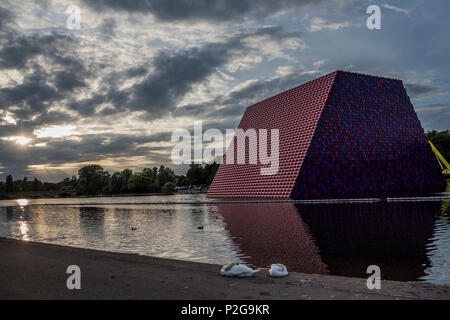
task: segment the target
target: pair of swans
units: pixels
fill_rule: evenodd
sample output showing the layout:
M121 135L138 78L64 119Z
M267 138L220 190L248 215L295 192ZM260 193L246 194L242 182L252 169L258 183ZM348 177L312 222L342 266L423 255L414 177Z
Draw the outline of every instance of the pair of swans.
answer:
M234 262L223 266L221 270L221 275L229 277L252 277L256 273L267 268L260 268L255 270L247 266L247 265ZM275 277L283 277L288 275L287 269L285 265L277 263L278 264L272 264L269 270L270 276Z

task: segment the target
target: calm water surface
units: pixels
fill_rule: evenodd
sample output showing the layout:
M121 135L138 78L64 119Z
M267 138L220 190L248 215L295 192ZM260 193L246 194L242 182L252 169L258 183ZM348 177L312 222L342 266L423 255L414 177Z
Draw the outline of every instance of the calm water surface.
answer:
M175 195L169 196L100 198L43 199L24 201L0 201L0 236L18 239L121 252L130 252L153 256L222 264L237 260L258 267L264 267L276 262L287 264L289 270L310 273L365 277L367 265L380 265L383 278L404 281L420 280L438 284L450 285L450 201L422 202L319 204L269 203L213 203L205 199L203 195Z

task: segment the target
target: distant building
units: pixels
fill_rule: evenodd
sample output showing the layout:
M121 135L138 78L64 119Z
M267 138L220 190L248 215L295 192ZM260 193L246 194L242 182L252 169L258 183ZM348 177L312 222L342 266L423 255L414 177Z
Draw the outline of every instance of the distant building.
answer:
M261 198L302 199L356 197L418 193L428 191L441 191L445 183L436 160L402 82L398 80L340 71L336 71L265 100L247 108L238 128L244 129L279 129L279 171L273 175L260 175L260 169L266 166L259 162L255 164L227 164L226 157L233 154L229 148L207 194L211 198Z

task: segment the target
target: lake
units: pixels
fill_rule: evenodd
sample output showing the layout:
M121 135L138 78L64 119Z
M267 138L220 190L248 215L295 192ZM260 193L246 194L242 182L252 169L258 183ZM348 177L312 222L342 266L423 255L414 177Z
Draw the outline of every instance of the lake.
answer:
M369 265L380 265L383 279L406 281L420 280L436 284L450 285L450 200L414 199L410 201L364 201L341 203L275 202L254 203L236 202L216 202L206 199L203 194L191 195L46 199L0 201L0 237L4 237L110 251L135 253L151 256L220 264L236 261L245 262L254 267L266 267L275 262L286 264L289 270L307 273L362 277L367 277L366 270ZM449 197L450 192L439 194Z

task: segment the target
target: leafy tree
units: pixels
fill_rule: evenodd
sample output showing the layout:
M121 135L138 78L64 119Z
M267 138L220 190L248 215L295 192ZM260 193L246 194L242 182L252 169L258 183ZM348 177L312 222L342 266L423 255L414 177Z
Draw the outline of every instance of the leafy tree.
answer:
M158 183L158 169L155 167L151 169L147 168L145 168L143 169L142 174L148 178L150 182L149 183L148 187L147 192L158 193L156 192L161 192L161 187Z
M128 181L132 175L133 173L131 169L126 169L121 172L122 182L122 187L120 191L121 193L125 193L128 192Z
M174 173L172 169L161 166L159 169L155 167L151 169L149 168L145 168L140 172L134 174L129 178L128 183L128 189L132 192L153 192L151 193L161 192L162 188L167 182L171 182L175 184L176 178Z
M120 172L116 172L112 174L109 185L110 193L115 194L121 193L123 185L123 180L122 173Z
M120 172L116 172L111 176L109 184L109 189L110 193L114 194L127 193L128 191L128 182L133 173L131 169L126 169Z
M40 191L41 189L41 185L42 185L41 181L40 181L36 178L34 178L32 186L32 191Z
M210 184L212 181L218 169L219 165L215 161L214 163L203 166L199 164L191 164L189 169L186 175L187 179L189 180L191 184L195 185Z
M177 185L180 186L186 186L190 185L190 181L189 180L186 176L182 175L177 177Z
M6 179L5 186L5 191L8 192L13 192L14 190L14 186L13 177L10 175L8 175Z
M447 161L450 161L450 134L449 130L439 132L435 130L432 131L428 132L427 133L427 137L433 144L443 156Z
M158 180L157 179L158 173L158 171L156 167L152 169L148 168L144 168L141 173L145 175L154 181ZM154 170L155 169L157 170Z
M24 177L22 183L22 185L21 190L25 192L26 191L28 191L28 181L27 177Z
M5 183L1 181L0 182L0 193L6 192L5 191Z
M169 194L173 194L175 190L176 186L177 185L173 182L171 182L169 181L164 184L162 188L162 193Z
M163 166L159 166L161 167L159 168L156 180L159 187L162 188L167 182L171 182L175 183L176 181L176 177L174 171L171 169Z
M53 183L45 182L43 184L42 191L58 191L60 188L58 184L57 183Z
M206 164L204 168L204 182L207 184L211 184L217 171L220 165L215 162L211 163L213 164Z
M18 192L22 191L22 189L23 181L21 180L17 180L13 181L13 192Z
M58 183L59 189L61 189L63 191L71 191L77 189L77 180L76 176L72 176L71 178L65 178L61 181Z
M98 194L107 191L109 184L109 173L104 170L102 166L93 164L94 165L88 165L79 169L78 174L78 189L80 193L85 194Z
M191 164L189 170L188 169L186 176L188 180L189 178L190 183L194 185L200 185L205 183L203 167L199 164L193 164L195 163Z
M132 192L158 192L159 190L158 186L155 183L155 181L152 176L149 175L145 172L140 172L132 175L128 181L128 189Z

